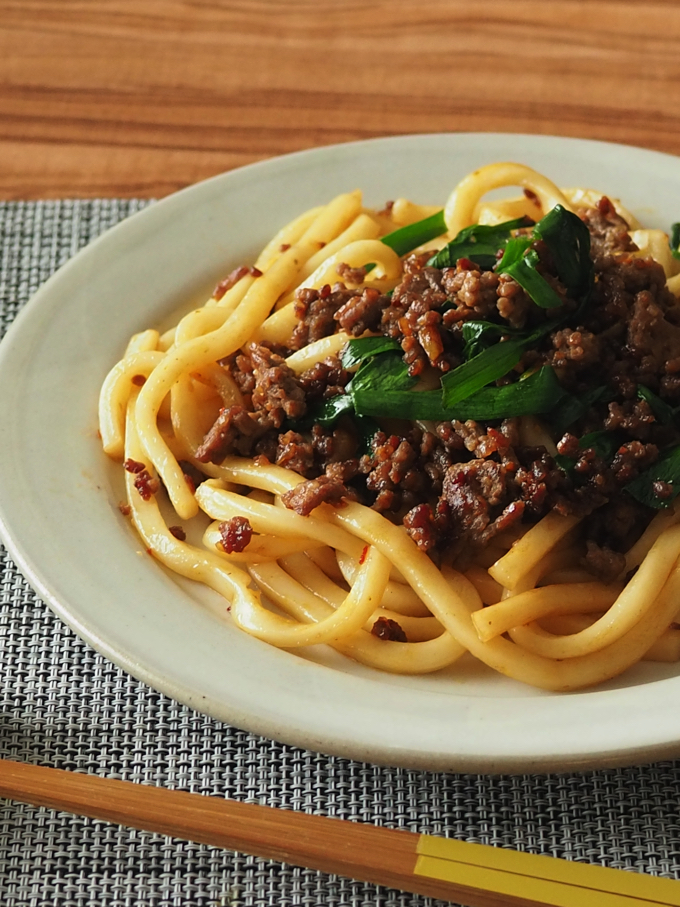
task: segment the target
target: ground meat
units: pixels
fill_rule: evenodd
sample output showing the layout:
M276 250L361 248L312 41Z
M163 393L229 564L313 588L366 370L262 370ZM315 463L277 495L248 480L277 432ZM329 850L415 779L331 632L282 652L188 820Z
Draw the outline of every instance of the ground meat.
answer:
M409 535L422 551L428 552L434 551L450 527L450 508L446 500L440 500L435 507L428 504L420 504L410 510L404 517L403 522Z
M160 490L160 483L158 479L151 476L147 469L144 469L135 475L134 486L144 501L147 501Z
M320 476L319 478L301 483L291 490L285 493L282 497L284 504L290 509L301 515L306 516L323 503L328 503L336 506L354 498L355 494L342 483L327 476Z
M408 642L406 634L397 621L390 618L381 617L376 620L371 629L371 633L381 639L391 641L404 642Z
M602 269L611 264L613 259L623 254L638 249L630 238L628 225L622 217L618 215L609 198L603 197L595 208L587 208L580 212L583 219L589 228L591 239L591 254L597 268Z
M263 346L251 345L250 356L253 367L255 385L252 395L252 403L255 410L263 410L268 414L275 427L279 428L285 419L299 419L306 413L305 393L298 383L296 375L286 364L284 359Z
M326 285L320 289L306 288L299 289L295 296L295 314L298 322L293 332L291 343L291 350L300 349L310 343L334 333L336 326L335 313L354 300L361 300L363 295L346 288L342 283L333 287ZM364 327L359 333L363 333Z
M389 297L382 295L376 288L365 288L360 295L354 295L345 302L335 313L333 317L341 329L354 336L361 336L364 332L375 330L380 323L383 312L390 304Z
M220 545L227 554L240 553L244 551L250 543L253 533L252 527L248 519L244 517L237 516L219 524L219 529L221 540Z
M556 331L551 338L552 344L555 350L547 361L558 371L568 363L575 366L587 368L595 364L600 360L601 354L599 338L589 331L565 329ZM572 367L572 372L576 371Z
M239 404L223 410L197 449L194 457L200 462L218 462L230 453L236 453L243 456L250 456L255 449L256 442L269 431L275 428L274 422L267 413L249 411Z
M169 531L175 538L181 541L186 541L186 533L182 526L170 526Z
M308 514L324 502L336 506L357 499L404 527L417 546L438 563L453 552L463 557L521 521L531 525L551 511L581 516L588 545L584 563L596 576L611 577L620 566L620 557L642 532L655 511L628 495L626 484L654 464L666 448L680 444L680 428L648 401L650 391L671 407L680 406L680 304L666 289L664 272L657 263L637 256L626 225L606 198L597 207L580 212L591 233L595 281L588 301L572 299L558 278L547 244L534 241L539 272L562 300L559 309L540 309L513 278L463 258L444 270L429 264L431 252L410 255L405 260L403 277L390 294L359 287L364 270L341 266L337 285L298 291L295 298L296 328L285 348L263 343L234 353L221 362L242 393L243 403L222 410L196 453L199 460L219 462L226 455L245 455L290 468L306 479L283 499L297 513ZM453 370L468 358L466 322L483 320L497 325L492 343L538 327L543 331L514 369L497 381L500 386L516 383L520 375L551 365L563 389L577 399L589 394L587 404L566 429L550 428L551 413L544 418L550 446L528 446L524 438L533 438L523 419L446 421L422 424L342 415L330 426L319 419L329 400L346 400L352 375L334 355L297 376L284 362L292 351L341 330L356 338L367 332L397 341L410 375L421 379L421 387L437 388L442 373ZM651 491L661 503L674 493L669 482L657 481Z
M346 263L340 263L336 268L336 272L342 281L346 284L348 283L357 286L363 283L367 272L365 267L352 267Z
M591 540L587 540L587 552L583 560L584 566L604 583L610 583L619 578L625 569L626 559L624 555L613 550L606 546L600 546Z
M262 271L255 267L242 266L233 270L226 278L219 282L213 291L212 298L218 301L223 298L227 291L233 287L236 283L244 277L249 275L255 277L262 276Z
M507 496L506 472L500 464L494 461L474 461L467 463L454 465L449 468L443 482L443 494L450 508L452 521L460 533L468 531L476 535L484 531L491 521L491 509L504 503Z
M646 354L653 357L653 363L659 371L664 368L666 361L680 358L680 328L669 320L669 314L680 317L680 308L676 306L674 296L672 304L667 300L665 291L655 293L650 290L643 290L635 295L632 314L628 327L628 344L631 350L640 355ZM658 279L660 288L666 283L659 265ZM668 303L668 308L664 307L664 302Z
M336 396L343 392L351 377L351 373L342 367L341 361L337 357L333 356L327 358L323 361L317 363L299 376L299 384L305 393L307 402L325 399Z
M306 439L300 434L294 431L289 431L279 436L275 460L276 465L290 469L304 476L313 475L314 467L314 450L312 442Z
M139 474L147 468L143 462L137 461L131 458L129 458L124 461L124 466L125 470L133 474Z

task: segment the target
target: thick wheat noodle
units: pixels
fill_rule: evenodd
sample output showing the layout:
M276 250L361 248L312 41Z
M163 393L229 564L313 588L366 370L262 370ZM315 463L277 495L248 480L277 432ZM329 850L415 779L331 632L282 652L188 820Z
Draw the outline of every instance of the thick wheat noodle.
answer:
M330 644L338 651L364 664L388 672L404 674L423 674L437 671L453 663L466 652L447 631L433 640L405 643L381 640L361 629L347 638ZM250 566L251 574L265 594L298 620L322 620L332 609L329 605L292 578L276 562Z
M544 212L559 204L571 211L571 205L558 187L543 175L523 165L507 162L488 165L475 171L462 180L451 195L444 209L444 216L449 234L452 238L462 229L472 223L476 206L482 197L493 189L512 185L521 186L534 192L541 202Z
M502 591L501 598L505 601L511 599L515 600L517 596L535 588L539 581L546 585L545 577L554 571L568 567L578 562L580 554L576 546L563 548L555 548L547 552L539 562L535 564L521 576L511 589L501 587Z
M388 584L383 602L384 606L405 615L416 617L424 617L431 614L409 585L399 582L395 582L391 580ZM338 564L344 578L350 585L353 581L358 565L357 561L339 550L336 554Z
M308 260L301 270L300 278L304 281L331 256L343 249L351 243L361 240L377 239L380 232L380 227L372 217L365 213L361 213L340 235L326 245Z
M232 602L245 600L260 603L260 593L251 588L249 574L218 556L179 540L170 532L153 495L146 501L137 492L134 486L134 475L126 471L126 483L134 524L148 551L163 564L180 575L204 583ZM129 400L126 424L126 458L144 463L148 469L151 465L145 458L137 433L135 412L137 397L136 391Z
M523 577L531 571L579 522L580 518L574 515L564 516L552 511L538 523L529 529L511 548L505 555L489 568L489 574L506 588L511 590L515 588Z
M300 288L320 288L327 284L335 284L340 279L336 268L341 264L346 264L353 268L359 266L363 263L374 262L377 266L378 276L374 278L371 271L372 280L366 282L383 290L390 290L401 274L401 260L388 246L378 240L361 240L351 244L324 261L311 276L301 283ZM293 331L298 322L295 307L295 302L291 301L268 317L254 333L255 342L266 341L281 344L289 342Z
M332 606L337 608L346 594L340 586L334 582L303 553L295 553L281 558L280 564L290 576ZM427 612L426 616L405 615L390 608L388 594L390 583L388 581L379 607L370 615L363 629L370 631L375 621L382 617L387 617L397 621L409 640L416 641L429 639L439 636L444 630L440 623ZM353 573L351 586L356 581L359 565Z
M522 640L522 644L531 651L534 639L542 634L552 634L561 633L565 635L575 634L590 625L594 619L594 615L582 614L570 614L572 615L552 616L541 621L540 624L534 623L511 630L508 634L516 641ZM643 660L647 661L680 662L680 630L671 627L666 630L661 635L644 654Z
M526 591L473 613L473 621L480 639L487 641L502 635L510 630L549 615L597 612L602 612L614 604L620 591L620 587L614 588L605 586L601 583L591 581L567 586L555 585L548 585Z
M124 449L126 408L133 388L133 379L138 375L146 379L163 359L164 354L158 351L147 350L132 353L120 361L108 374L102 386L99 401L99 429L105 453L111 457L122 458Z
M281 254L264 274L253 283L242 302L222 326L213 332L193 339L169 351L150 376L140 392L138 403L138 422L145 427L139 438L146 454L162 478L172 503L180 518L187 519L196 515L199 507L185 481L181 468L158 430L157 419L162 401L180 375L188 369L201 367L231 354L252 337L256 329L265 319L277 299L305 261L318 249L318 243L337 232L338 225L348 218L347 211L353 212L355 199L351 196L340 196L320 213L303 235L300 241Z
M287 357L285 361L287 366L293 370L296 374L300 374L314 365L330 356L338 355L352 337L344 332L339 332L313 342Z
M476 657L497 671L538 687L562 691L594 684L613 677L638 661L649 647L671 622L677 605L675 597L680 591L680 575L675 570L654 604L633 629L599 652L560 662L530 653L500 637L484 644L477 635L469 613L461 602L461 587L465 585L475 589L463 575L452 573L448 582L427 556L421 553L406 534L375 512L356 504L349 504L346 508L331 515L330 521L353 529L360 538L377 547L392 558L437 619L449 630L454 637Z
M600 650L632 630L652 607L680 554L680 526L673 526L662 533L654 544L635 575L615 599L604 615L589 627L573 635L562 637L548 637L535 641L532 650L556 659L576 657ZM503 605L495 605L486 609L476 625L480 631L493 623L493 616L490 612L500 609ZM551 587L551 595L557 600L561 594L565 603L571 597L578 601L575 587L561 590L557 587ZM584 595L584 599L594 601L599 596L594 589ZM548 591L536 590L535 595L549 599ZM612 592L600 592L604 601ZM525 622L519 619L515 626Z
M640 565L662 533L680 520L680 502L676 499L672 507L667 510L662 510L657 513L643 533L626 554L625 565L622 571L622 576L626 576L631 571Z
M323 542L311 540L305 537L289 537L283 538L273 535L264 533L253 535L245 551L241 552L230 552L229 560L245 563L251 562L256 563L267 562L280 559L292 553L312 550L316 547L325 547ZM223 539L219 527L221 523L215 522L206 529L203 535L203 543L208 551L222 552Z
M263 503L233 492L221 489L215 480L207 480L199 486L196 492L197 500L202 510L214 519L229 520L236 516L245 516L255 531L274 534L280 537L307 537L348 553L357 559L361 558L365 546L351 533L316 516L303 517L286 509Z
M296 647L334 642L360 629L380 603L389 575L390 561L374 548L369 549L355 581L342 604L325 618L317 623L303 624L293 622L270 611L253 598L240 600L232 604L231 614L238 626L255 636L280 647Z
M327 206L321 205L305 211L278 231L274 236L265 246L259 255L255 263L255 267L263 271L269 267L275 258L279 257L282 252L282 246L289 246L297 243Z

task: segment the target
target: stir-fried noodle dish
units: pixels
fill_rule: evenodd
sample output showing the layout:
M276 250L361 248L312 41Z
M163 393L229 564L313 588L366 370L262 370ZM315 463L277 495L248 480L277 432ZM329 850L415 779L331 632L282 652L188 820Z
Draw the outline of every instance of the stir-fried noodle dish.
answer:
M344 194L298 216L271 240L254 263L244 262L218 284L211 298L164 334L152 328L134 335L100 391L100 431L105 452L123 463L128 499L120 504L152 556L177 573L206 584L224 596L231 620L245 632L285 650L324 643L364 665L404 675L439 671L468 653L500 673L547 690L571 690L611 679L642 659L680 660L680 499L680 252L680 226L667 233L645 228L616 200L589 189L560 189L545 177L518 163L483 166L458 184L442 210L399 198L378 211L364 208L360 191ZM501 201L487 201L488 191L517 186Z

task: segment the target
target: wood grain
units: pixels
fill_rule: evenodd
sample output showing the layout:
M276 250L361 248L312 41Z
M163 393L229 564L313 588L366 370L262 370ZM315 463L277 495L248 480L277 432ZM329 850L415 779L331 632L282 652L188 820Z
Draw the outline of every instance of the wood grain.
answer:
M546 907L541 902L513 896L503 896L476 887L414 875L419 835L335 819L136 784L0 759L0 796L35 805L48 807L149 831L242 852L442 899L462 901L470 907Z
M187 0L0 0L0 198L118 195L159 196L201 178L265 157L308 147L384 135L436 131L501 131L548 133L598 138L680 153L680 5L674 3L625 0L520 0L474 4L452 0L432 0L426 5L400 0Z

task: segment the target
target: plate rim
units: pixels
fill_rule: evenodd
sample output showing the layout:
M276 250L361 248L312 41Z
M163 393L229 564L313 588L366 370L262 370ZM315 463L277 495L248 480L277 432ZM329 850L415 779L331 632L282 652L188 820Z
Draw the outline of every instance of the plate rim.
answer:
M536 750L533 754L458 754L431 750L426 753L417 750L392 746L383 751L379 747L337 737L317 738L308 730L301 734L280 726L270 717L248 715L246 723L231 720L235 710L225 711L201 699L201 693L175 684L131 658L77 617L50 582L48 569L36 561L36 556L13 529L14 521L6 511L7 485L0 469L0 536L25 577L51 609L83 639L110 660L139 679L198 710L252 731L294 745L366 761L422 769L489 772L573 770L624 765L677 755L680 750L680 718L671 732L668 727L662 740L650 732L646 740L615 752L606 749L572 752L566 759L559 754ZM19 355L24 338L54 302L62 284L83 267L82 262L115 244L116 237L131 231L138 232L177 206L177 199L185 200L223 185L245 173L249 176L300 164L311 159L336 154L343 156L370 146L418 143L434 139L480 141L504 139L572 143L582 148L587 145L606 150L617 149L649 159L649 155L680 163L674 156L632 146L568 137L497 133L434 133L425 135L386 137L309 149L255 163L215 176L183 189L134 214L103 234L70 259L44 283L18 314L0 345L0 386L13 357ZM621 690L594 691L586 694L558 694L559 698L593 696L609 698L611 706L623 693L627 698L634 687ZM654 681L655 688L679 685L680 677ZM6 400L0 389L0 414ZM0 451L0 467L4 456ZM539 699L523 700L536 703Z

